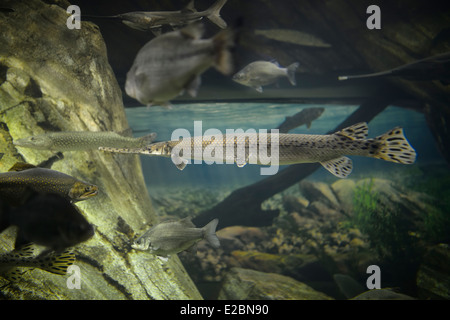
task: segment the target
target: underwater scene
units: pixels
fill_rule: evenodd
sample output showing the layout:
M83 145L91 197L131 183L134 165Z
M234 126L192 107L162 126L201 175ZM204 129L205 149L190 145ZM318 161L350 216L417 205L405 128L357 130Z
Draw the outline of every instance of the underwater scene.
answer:
M174 1L0 0L0 300L446 300L450 299L450 85L450 4L431 5L427 1L303 0L184 0ZM213 315L213 310L187 305L171 311L183 315ZM238 314L270 314L264 305L254 305ZM228 314L229 309L215 309L216 315Z

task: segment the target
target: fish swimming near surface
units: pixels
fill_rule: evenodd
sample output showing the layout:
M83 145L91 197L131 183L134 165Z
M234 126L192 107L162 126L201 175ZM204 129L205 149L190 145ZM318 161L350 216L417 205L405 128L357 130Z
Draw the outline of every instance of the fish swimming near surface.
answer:
M98 188L96 185L84 182L64 173L50 169L37 167L30 164L20 163L16 163L8 172L0 173L0 198L13 205L22 204L24 197L30 189L37 192L48 193L55 193L73 202L85 200L98 194Z
M28 244L18 250L14 250L5 254L0 254L0 276L5 278L10 281L17 281L27 270L23 271L22 268L37 268L58 275L66 275L68 267L72 265L75 261L75 256L72 249L68 249L60 253L52 252L44 253L37 256L34 255L34 244Z
M2 205L2 210L0 213L0 232L11 226L17 226L17 234L15 244L15 248L17 249L30 242L45 247L49 250L54 250L60 252L66 248L74 246L91 238L94 234L94 228L86 219L78 208L67 199L57 194L51 193L41 193L28 189L25 196L25 200L23 204L15 207Z
M254 34L265 37L265 38L282 42L290 43L303 46L312 47L325 48L329 48L332 46L314 35L307 33L295 30L283 29L272 29L262 30L258 29L254 30Z
M222 29L226 28L227 24L220 16L220 11L227 1L228 0L218 0L209 8L203 11L197 11L194 6L194 1L192 0L186 7L181 10L175 11L139 11L120 14L112 16L104 16L82 15L82 18L106 18L121 19L123 23L132 28L143 31L152 31L155 35L159 35L161 32L161 28L165 25L169 25L173 27L181 27L200 20L205 17Z
M133 145L136 147L142 147L149 144L154 141L156 137L156 133L152 133L141 138L126 137L113 132L99 132L79 131L77 132L51 132L16 140L13 142L16 146L43 150L66 151L95 150L100 146L115 147L123 147Z
M323 135L268 133L263 141L267 141L265 150L272 150L271 142L273 137L278 143L278 165L319 162L325 168L334 175L340 178L346 178L352 171L352 160L345 155L350 155L370 157L403 164L411 164L415 161L416 153L403 134L403 129L399 127L393 129L380 136L367 140L368 130L367 123L363 122L346 128L333 134ZM199 160L210 161L216 161L215 152L223 156L223 161L227 163L234 162L240 167L248 163L250 158L256 158L255 164L267 164L261 161L261 154L251 154L250 150L261 150L259 133L236 133L234 137L220 136L199 136L176 140L155 143L140 149L129 149L99 148L104 151L124 153L135 153L171 157L178 169L183 170L188 162L186 155L181 154L187 149L191 160L199 156ZM237 149L241 146L245 148L244 158L238 157L239 153ZM201 152L195 152L196 146L201 146ZM256 146L251 147L251 141L255 141ZM226 152L230 149L234 152Z
M200 39L204 31L203 25L199 23L194 23L182 29L164 34L153 39L140 49L126 77L125 90L127 95L148 106L157 105L170 106L170 100L187 91L192 97L196 96L201 83L200 75L212 66L225 75L232 73L232 62L230 49L233 45L233 31L226 29L209 39Z
M177 221L160 223L154 226L137 239L132 245L132 248L139 250L149 250L151 253L161 257L166 257L186 250L192 252L196 250L196 243L204 239L215 248L219 248L220 244L219 240L215 233L216 228L218 223L218 219L214 219L202 228L198 228L192 223L190 218L186 218Z
M306 108L295 114L296 115L286 117L285 121L277 127L280 133L286 133L291 130L298 127L306 124L308 130L311 126L311 122L315 120L321 116L325 109L323 108L319 108L313 107L315 108Z
M286 68L280 67L277 63L273 62L265 61L256 61L249 64L240 71L233 75L232 80L243 85L248 86L253 88L259 92L263 93L263 86L275 83L279 78L287 77L291 84L294 86L296 86L295 73L300 64L296 62L290 65Z

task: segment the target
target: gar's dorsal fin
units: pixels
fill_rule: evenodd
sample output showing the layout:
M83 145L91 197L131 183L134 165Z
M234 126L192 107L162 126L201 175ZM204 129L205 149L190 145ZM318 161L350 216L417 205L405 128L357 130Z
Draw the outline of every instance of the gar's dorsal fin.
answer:
M343 129L335 133L336 134L342 136L344 136L353 140L363 140L367 138L368 134L368 126L366 122L361 122Z

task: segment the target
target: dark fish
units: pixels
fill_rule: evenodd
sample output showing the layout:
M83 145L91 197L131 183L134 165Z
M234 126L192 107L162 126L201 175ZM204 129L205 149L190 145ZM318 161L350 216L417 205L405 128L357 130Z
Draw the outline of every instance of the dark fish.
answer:
M207 17L211 21L224 30L227 26L227 24L220 16L220 11L227 1L228 0L217 0L212 6L206 10L198 12L194 7L194 1L192 0L184 9L177 11L160 11L146 12L142 11L132 12L110 16L94 16L84 15L81 17L96 18L108 18L121 19L123 23L132 28L143 31L151 31L159 36L162 26L167 25L174 27L178 27L186 25L202 19L203 17Z
M240 71L235 74L232 78L234 81L243 85L248 86L253 88L259 92L263 92L263 86L275 83L279 78L287 77L292 85L296 85L295 74L296 70L300 65L296 62L285 68L281 67L275 62L263 61L256 61L249 64Z
M68 267L73 264L75 260L75 256L72 249L68 249L61 253L52 252L46 253L36 256L34 254L34 244L29 244L22 247L18 250L14 250L5 254L0 255L0 275L10 281L17 281L27 270L23 271L22 268L37 268L58 275L66 275Z
M57 194L49 193L38 193L28 189L25 203L18 207L14 207L4 210L0 213L0 232L12 225L17 226L18 230L15 247L18 248L27 243L31 242L35 244L44 246L51 250L55 250L59 252L66 248L74 246L92 237L94 233L93 227L85 218L77 207L65 198Z
M278 127L280 133L286 133L291 130L302 125L306 124L307 128L309 129L313 120L317 119L324 112L324 108L306 108L294 115L286 117L285 121Z
M392 69L385 71L375 73L358 75L340 76L337 79L342 80L366 78L388 76L398 76L413 80L439 80L446 81L450 80L450 52L441 54L423 59Z
M210 39L200 39L204 32L202 24L196 23L179 30L167 33L153 39L140 49L127 75L125 89L127 95L148 106L155 105L170 106L170 100L186 91L192 96L196 96L201 83L200 75L212 66L224 74L231 74L232 68L230 48L233 44L232 31L226 29Z
M205 238L214 248L218 248L220 245L219 240L215 234L215 230L218 223L218 219L214 219L202 228L196 228L189 218L185 218L174 222L163 222L154 226L135 241L132 245L133 248L139 250L148 250L152 253L161 257L166 257L172 254L176 254L184 250L195 251L195 247L196 243Z
M0 197L12 204L20 204L28 188L37 192L45 192L56 193L72 201L79 201L87 199L98 194L98 186L84 182L61 172L49 169L36 167L30 164L16 163L8 172L0 173Z

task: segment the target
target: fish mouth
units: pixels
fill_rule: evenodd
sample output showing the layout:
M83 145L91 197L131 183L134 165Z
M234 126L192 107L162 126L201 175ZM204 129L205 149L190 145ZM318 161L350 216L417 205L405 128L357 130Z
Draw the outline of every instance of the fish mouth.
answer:
M98 193L98 187L94 185L92 185L89 191L86 192L82 194L79 198L80 199L86 199L97 195Z

